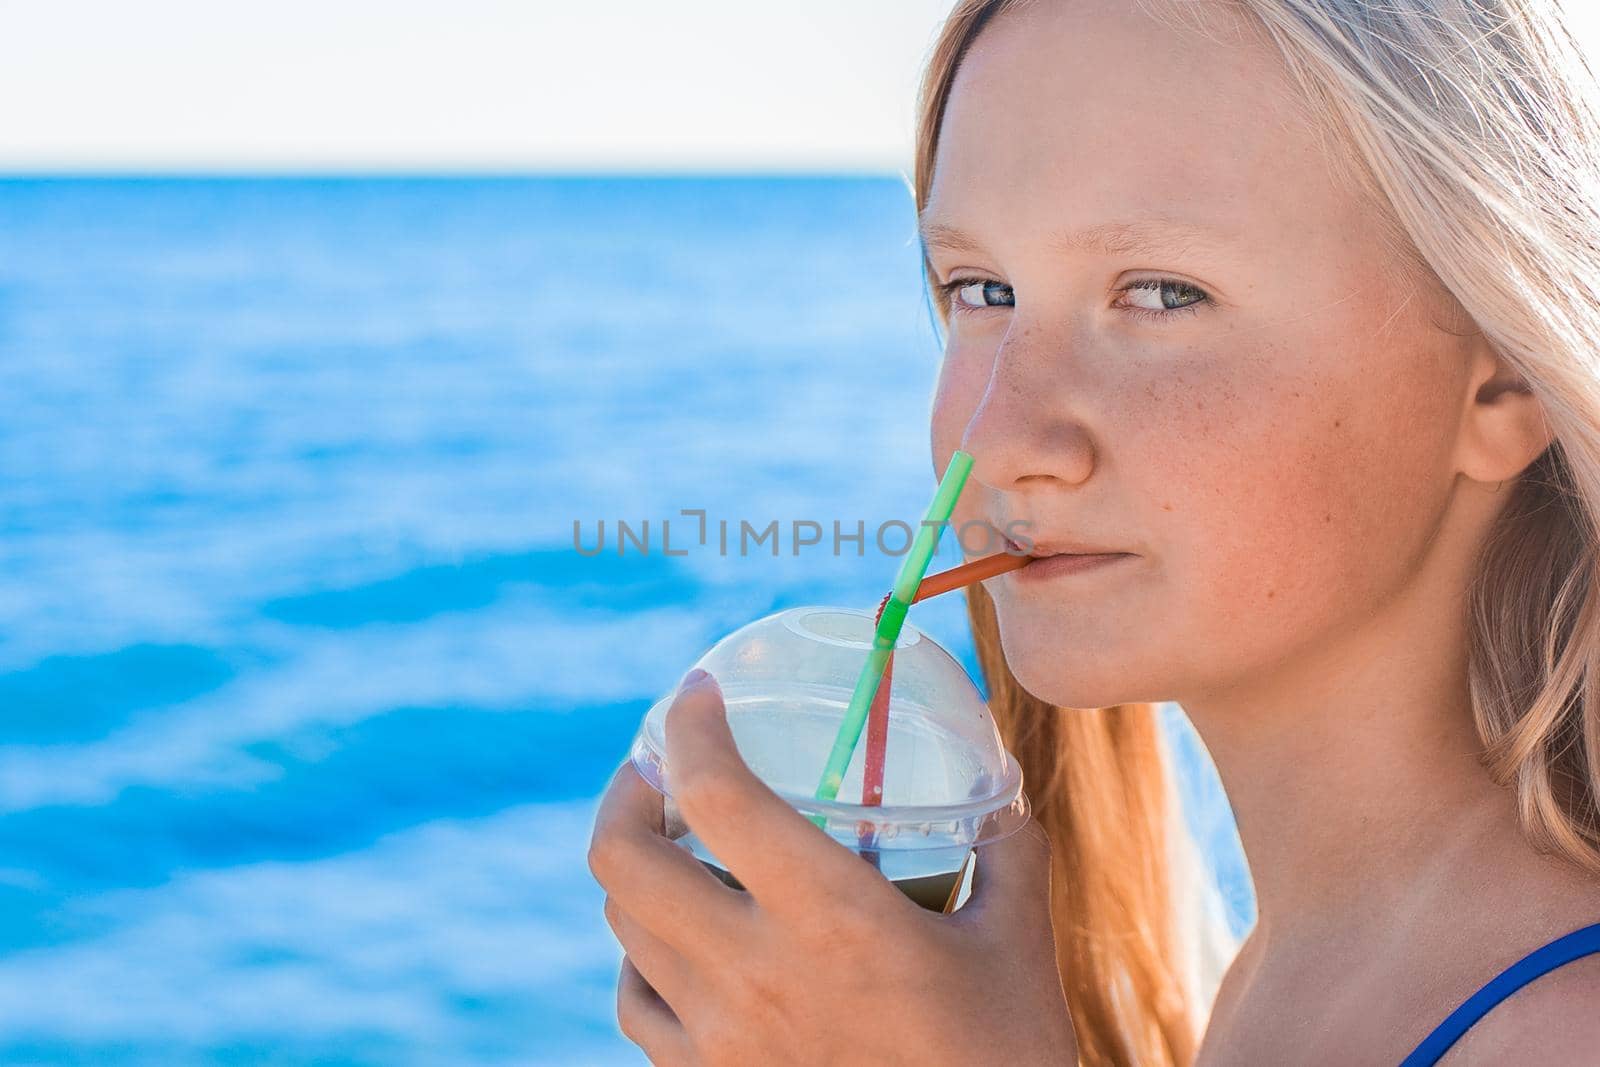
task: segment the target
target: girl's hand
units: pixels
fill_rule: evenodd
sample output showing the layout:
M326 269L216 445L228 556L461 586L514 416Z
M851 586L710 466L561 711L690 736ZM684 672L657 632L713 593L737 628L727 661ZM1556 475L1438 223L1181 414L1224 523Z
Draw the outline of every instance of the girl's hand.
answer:
M736 751L716 680L703 676L685 684L668 714L667 743L674 798L686 823L749 891L732 890L664 835L662 798L626 763L604 796L589 851L590 868L607 893L605 915L626 952L617 996L620 1028L657 1064L950 1064L1077 1064L1076 1045L1055 959L1049 911L1049 844L1036 822L980 851L972 896L962 909L947 916L921 909L863 860L798 814L752 774Z

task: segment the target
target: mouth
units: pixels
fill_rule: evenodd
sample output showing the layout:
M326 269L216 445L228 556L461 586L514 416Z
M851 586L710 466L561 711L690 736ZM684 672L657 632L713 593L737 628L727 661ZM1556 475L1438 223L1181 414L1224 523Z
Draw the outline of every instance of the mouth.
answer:
M1138 558L1135 554L1080 544L1034 543L1026 549L1010 538L1006 538L1008 553L1034 556L1032 561L1004 576L1022 586L1030 586L1055 579L1105 570Z
M1041 559L1064 555L1097 557L1128 556L1133 554L1114 549L1073 543L1033 542L1026 548L1011 538L1005 536L1006 550L1011 555L1028 555Z

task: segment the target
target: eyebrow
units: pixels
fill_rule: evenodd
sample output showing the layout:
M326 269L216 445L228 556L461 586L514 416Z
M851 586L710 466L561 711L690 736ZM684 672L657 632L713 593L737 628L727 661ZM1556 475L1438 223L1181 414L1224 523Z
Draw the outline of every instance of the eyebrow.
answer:
M1179 253L1197 247L1217 247L1227 236L1218 230L1176 220L1144 219L1133 221L1109 222L1058 233L1050 239L1052 247L1063 252L1084 252L1104 254L1139 255L1162 252ZM925 250L939 249L954 252L982 253L986 249L975 236L952 225L926 220L919 225L919 236Z

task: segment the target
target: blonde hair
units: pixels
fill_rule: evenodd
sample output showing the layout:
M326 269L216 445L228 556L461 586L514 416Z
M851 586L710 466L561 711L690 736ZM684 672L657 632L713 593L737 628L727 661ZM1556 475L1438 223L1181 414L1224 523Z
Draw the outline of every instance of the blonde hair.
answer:
M1401 268L1416 271L1454 302L1540 401L1554 442L1516 481L1486 543L1469 597L1470 688L1485 766L1494 780L1515 791L1525 832L1534 846L1600 873L1600 589L1594 572L1600 561L1600 307L1600 116L1595 79L1554 0L1166 0L1161 9L1190 16L1196 32L1243 25L1276 48L1306 110L1326 135L1331 162L1369 195ZM1055 843L1053 903L1059 958L1085 1064L1185 1064L1192 1060L1210 994L1186 974L1199 936L1180 916L1183 887L1161 863L1174 821L1170 772L1154 705L1056 709L1022 690L1005 663L991 600L975 586L967 606L995 714L1024 768L1039 819ZM988 20L1028 0L961 0L948 17L930 55L919 94L914 189L919 212L928 201L942 116L959 63ZM1244 19L1213 21L1231 11Z

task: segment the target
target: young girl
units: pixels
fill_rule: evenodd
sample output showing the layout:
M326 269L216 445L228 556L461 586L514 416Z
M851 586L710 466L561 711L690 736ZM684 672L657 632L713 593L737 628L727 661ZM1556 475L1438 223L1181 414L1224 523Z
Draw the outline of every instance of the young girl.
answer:
M950 917L923 912L754 780L733 749L714 678L689 678L668 719L675 794L686 821L750 891L731 891L661 836L660 799L625 767L604 799L590 855L626 958L618 998L622 1029L658 1063L1454 1064L1596 1062L1600 1054L1600 529L1600 137L1593 86L1551 0L963 0L936 42L921 99L916 191L927 273L948 337L931 422L936 470L958 446L977 458L955 522L1027 523L1035 553L1085 556L1041 561L975 589L968 603L996 715L1024 766L1038 821L983 853L971 902ZM1233 805L1256 887L1258 919L1214 996L1184 979L1194 930L1173 919L1183 883L1166 865L1167 783L1152 701L1179 701L1209 746Z

